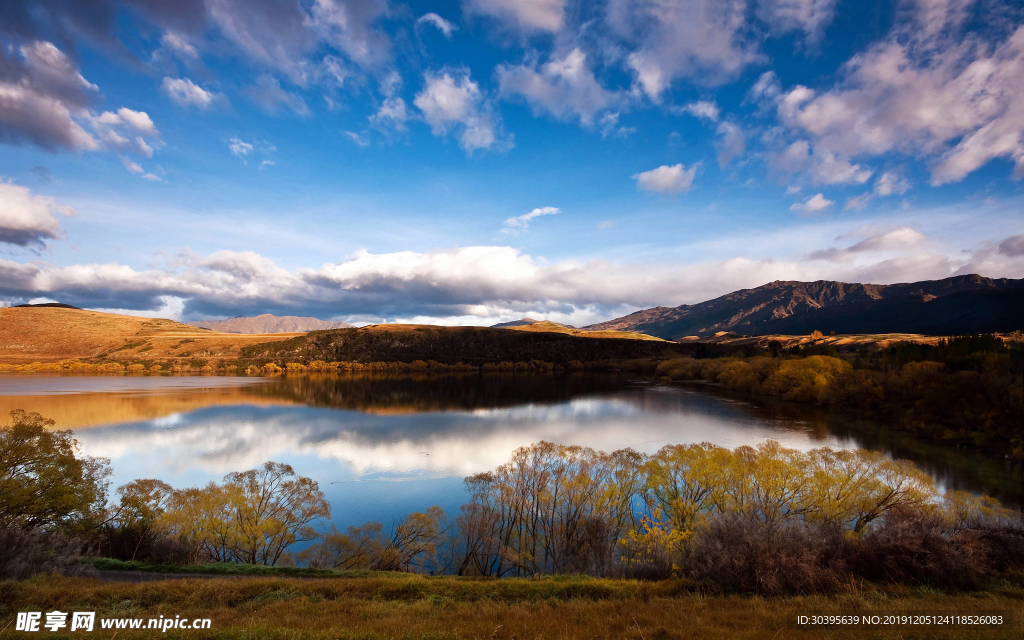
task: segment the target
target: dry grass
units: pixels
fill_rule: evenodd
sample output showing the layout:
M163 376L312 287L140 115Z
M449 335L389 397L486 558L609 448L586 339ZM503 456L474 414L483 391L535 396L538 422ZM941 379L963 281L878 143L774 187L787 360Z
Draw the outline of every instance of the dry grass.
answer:
M712 597L692 593L679 583L557 578L486 580L372 574L366 577L323 579L251 578L159 581L136 584L106 583L95 580L41 577L29 581L0 583L0 626L12 621L16 611L95 610L98 616L143 617L175 616L212 618L212 632L169 632L168 637L295 638L514 638L522 639L623 638L646 640L673 638L739 639L768 638L1020 638L1024 593L1017 591L956 596L927 593L876 592L828 598L821 597L763 598L734 596ZM798 613L958 613L995 611L1014 616L1015 623L998 629L966 628L848 628L843 630L801 629L792 623ZM120 632L118 638L151 637L152 631ZM10 624L0 636L14 637ZM111 637L97 631L89 637Z
M541 332L562 333L576 336L594 338L610 338L644 340L668 342L662 339L642 333L630 331L607 330L593 331L573 328L549 321L541 321L532 324L519 326L506 327L511 330L529 332Z
M63 308L0 308L0 362L15 364L37 362L55 362L74 359L90 360L102 357L121 360L191 358L212 359L237 358L240 347L256 343L282 340L305 334L226 334L203 330L166 319L155 319Z

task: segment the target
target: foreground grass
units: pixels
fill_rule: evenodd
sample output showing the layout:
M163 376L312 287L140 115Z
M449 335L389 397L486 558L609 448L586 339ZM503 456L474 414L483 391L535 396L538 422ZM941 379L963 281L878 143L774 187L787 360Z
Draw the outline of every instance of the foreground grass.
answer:
M980 594L946 595L926 590L876 590L830 597L769 598L701 595L684 583L564 578L486 580L426 577L396 574L370 574L362 576L321 579L258 577L181 580L129 584L44 576L20 582L0 582L0 637L18 637L13 622L17 611L96 611L98 617L211 617L212 631L168 631L166 637L411 639L502 638L559 640L574 638L628 638L642 640L677 638L1020 638L1024 629L1024 590L1006 585ZM999 612L1015 621L998 629L971 627L804 629L793 624L796 613L878 614ZM152 637L157 631L118 631L117 638ZM115 632L95 630L92 634L70 633L66 637L112 637ZM38 633L32 637L61 637Z

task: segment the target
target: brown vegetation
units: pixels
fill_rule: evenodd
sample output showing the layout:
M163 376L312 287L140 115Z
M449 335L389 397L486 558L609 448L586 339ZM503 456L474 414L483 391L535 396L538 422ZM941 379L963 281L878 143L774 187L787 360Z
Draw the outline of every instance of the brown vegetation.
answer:
M274 334L256 335L222 334L163 319L154 319L65 308L39 307L0 308L0 362L9 364L50 363L72 360L103 360L113 362L132 362L141 360L166 359L184 363L195 356L210 359L237 358L240 347L254 343L288 339L295 334Z
M372 574L361 577L330 579L251 578L160 581L135 584L101 582L96 579L43 577L30 581L0 583L0 627L13 620L15 611L95 610L98 617L209 617L216 637L239 638L360 640L412 639L574 640L580 638L646 640L667 640L698 637L713 640L746 640L778 638L832 638L839 639L924 637L942 639L1019 637L1024 607L1024 591L1009 586L983 597L942 595L928 590L869 589L844 597L801 596L778 598L719 596L690 592L684 582L557 578L491 580L392 574ZM1002 627L893 627L801 628L793 624L797 613L845 614L979 613L997 611L1014 619ZM153 638L153 631L118 631L117 638ZM171 632L168 637L209 637L209 633Z

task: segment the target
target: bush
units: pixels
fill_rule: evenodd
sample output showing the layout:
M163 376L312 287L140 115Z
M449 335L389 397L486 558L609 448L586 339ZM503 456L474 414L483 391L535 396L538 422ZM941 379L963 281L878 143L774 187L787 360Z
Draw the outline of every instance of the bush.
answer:
M797 593L833 593L849 580L850 575L846 565L847 543L841 528L833 524L796 521L773 524L735 514L713 519L697 530L686 552L685 573L690 577L723 592L755 593L770 596Z
M13 527L0 528L0 579L24 579L40 573L50 573L68 576L89 576L96 575L95 569L88 565L82 564L80 560L85 543L80 539L56 533L45 533L38 529L25 530Z

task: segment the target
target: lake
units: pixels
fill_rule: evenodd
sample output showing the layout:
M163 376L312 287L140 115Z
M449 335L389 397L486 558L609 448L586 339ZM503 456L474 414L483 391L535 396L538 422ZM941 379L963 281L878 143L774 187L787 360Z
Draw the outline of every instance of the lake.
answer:
M373 520L388 524L410 512L438 505L454 516L466 497L462 478L504 463L515 448L543 440L610 451L627 447L650 454L666 444L707 441L730 448L773 439L792 449L867 447L916 462L944 486L994 495L1013 507L1022 504L1020 470L1008 460L918 441L875 425L849 420L809 407L759 401L705 386L665 386L620 375L286 376L282 377L0 375L0 413L23 408L57 420L58 427L72 429L85 454L111 458L113 488L137 478L158 478L176 487L197 486L269 460L291 464L297 473L317 480L332 505L332 519L339 529Z

